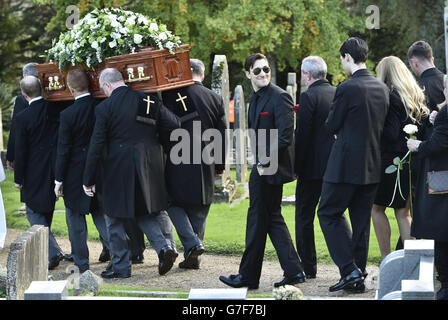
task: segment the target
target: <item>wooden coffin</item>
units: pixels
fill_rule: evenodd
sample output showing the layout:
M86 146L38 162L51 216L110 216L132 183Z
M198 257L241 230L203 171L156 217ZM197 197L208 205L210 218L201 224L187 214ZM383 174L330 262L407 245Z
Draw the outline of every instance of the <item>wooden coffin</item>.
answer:
M167 50L153 50L148 48L136 53L106 58L104 64L94 70L90 69L85 66L76 66L60 72L57 65L52 63L37 64L37 68L42 86L43 97L50 101L62 101L74 99L66 84L66 77L69 69L81 67L88 73L90 83L89 90L94 97L99 98L105 98L106 96L99 86L99 76L102 70L110 67L118 69L122 74L125 81L132 89L149 93L156 92L188 86L193 84L189 55L189 45L182 45L173 55Z

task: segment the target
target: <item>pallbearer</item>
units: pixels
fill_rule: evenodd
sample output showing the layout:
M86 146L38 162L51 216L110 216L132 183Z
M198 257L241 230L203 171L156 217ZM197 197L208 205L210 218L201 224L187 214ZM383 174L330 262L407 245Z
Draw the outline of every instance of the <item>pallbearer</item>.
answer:
M205 68L203 63L196 59L191 59L190 63L195 84L188 87L163 92L164 104L182 120L182 128L188 131L190 138L190 156L187 163L174 164L172 158L168 155L166 170L166 180L170 201L168 213L176 229L180 239L185 249L184 256L185 260L179 264L179 268L198 269L200 262L200 256L204 251L203 243L207 216L211 205L213 201L215 176L223 173L225 154L224 148L226 124L222 98L202 84ZM201 141L202 133L208 129L217 129L221 138L221 159L216 159L210 164L205 163L201 153L208 143ZM166 154L170 155L171 148L175 142L170 143ZM194 125L198 127L198 134L194 134L193 129ZM169 140L168 135L164 139ZM194 152L198 153L195 158ZM197 163L194 159L198 159Z
M127 219L135 218L139 227L146 235L152 246L159 255L159 274L164 274L170 270L178 254L175 247L172 225L167 213L163 211L167 206L167 198L164 175L163 151L158 139L160 128L174 129L180 126L178 119L164 107L156 96L132 90L125 85L121 74L117 69L107 68L102 71L99 80L101 86L108 98L96 107L96 120L85 167L83 182L86 194L91 196L95 194L98 181L96 173L102 158L104 147L107 153L103 162L104 173L103 188L105 215L109 233L111 256L111 268L101 273L104 278L125 278L131 275L130 253L128 246L124 224Z
M76 101L68 108L62 112L60 118L57 153L55 177L55 197L63 196L66 209L66 217L73 258L81 273L89 269L89 252L87 244L87 228L85 215L91 212L93 220L98 230L103 247L102 261L109 252L108 235L103 212L97 195L93 198L87 196L84 192L82 186L82 178L89 144L95 121L95 106L102 101L93 98L88 90L88 79L86 73L81 69L72 69L67 76L67 84ZM97 175L101 174L99 169Z

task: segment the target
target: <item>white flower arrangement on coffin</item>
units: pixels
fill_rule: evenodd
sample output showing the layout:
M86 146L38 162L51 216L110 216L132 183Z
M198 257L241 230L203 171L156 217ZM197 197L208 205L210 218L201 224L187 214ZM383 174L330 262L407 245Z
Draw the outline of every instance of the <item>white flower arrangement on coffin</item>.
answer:
M287 285L276 288L273 289L273 295L275 300L304 300L304 297L302 291L298 288L294 286L290 285Z
M149 19L141 14L116 8L109 9L96 9L89 13L74 26L73 29L61 34L58 42L54 41L52 48L48 50L48 59L54 63L58 64L61 71L70 65L74 66L83 64L90 68L94 68L102 63L105 58L137 52L142 48L147 47L152 47L155 49L168 49L170 53L174 53L176 48L180 46L181 42L179 37L172 34L164 24L158 24L155 19Z

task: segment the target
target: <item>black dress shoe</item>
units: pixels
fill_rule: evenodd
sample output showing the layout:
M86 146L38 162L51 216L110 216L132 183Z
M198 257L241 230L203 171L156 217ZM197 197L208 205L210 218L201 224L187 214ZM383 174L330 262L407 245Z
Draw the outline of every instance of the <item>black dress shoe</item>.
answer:
M163 275L167 273L172 267L174 263L174 262L178 256L178 254L174 249L170 247L166 247L161 250L159 254L159 261L158 270L160 275Z
M356 286L359 283L364 281L363 275L361 273L359 269L356 269L346 276L340 279L340 281L336 284L330 287L329 290L330 292L334 292L345 288L352 285Z
M73 254L65 254L63 257L64 260L68 261L73 262L74 260Z
M364 281L360 281L362 282L357 282L357 283L353 285L349 285L343 289L349 293L358 294L364 293L366 288L365 287Z
M142 254L136 255L131 257L131 263L134 264L142 264L144 263L144 259L143 252Z
M258 283L251 283L246 280L245 281L240 273L236 275L225 276L221 276L220 275L219 280L227 285L232 287L235 288L248 287L248 289L258 289L259 286Z
M106 270L101 273L101 277L104 278L108 279L119 278L128 278L132 275L130 273L122 274L113 272L112 270Z
M307 279L315 279L316 278L316 274L306 274L305 277Z
M50 260L48 265L48 269L51 270L55 269L64 258L64 255L61 254L61 255L54 257Z
M105 247L104 246L98 260L100 262L106 262L111 260L109 259L111 259L109 250Z
M299 274L289 277L285 277L279 282L274 283L274 287L278 287L288 285L292 285L305 282L305 276L303 273L299 273Z
M191 248L188 252L186 257L184 261L182 261L179 265L180 268L191 269L199 269L199 264L198 257L203 254L205 250L201 243Z

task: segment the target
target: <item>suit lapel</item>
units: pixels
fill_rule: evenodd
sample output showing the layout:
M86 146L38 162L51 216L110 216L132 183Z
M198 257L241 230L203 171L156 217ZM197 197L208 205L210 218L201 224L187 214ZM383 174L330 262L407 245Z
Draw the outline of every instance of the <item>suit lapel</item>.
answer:
M267 88L266 93L265 91L262 97L261 97L257 104L256 113L255 117L254 128L257 129L258 127L258 125L260 114L264 109L268 101L270 96L269 92L270 88Z

